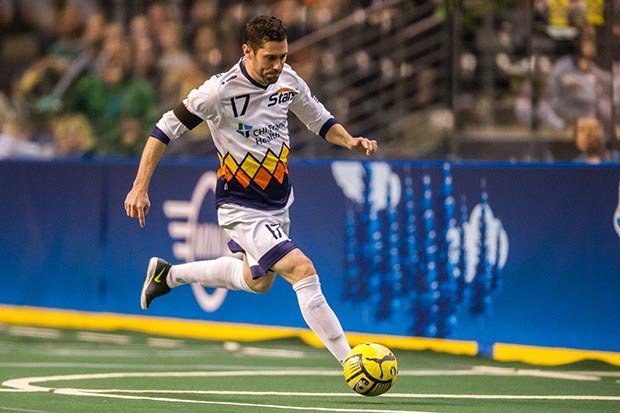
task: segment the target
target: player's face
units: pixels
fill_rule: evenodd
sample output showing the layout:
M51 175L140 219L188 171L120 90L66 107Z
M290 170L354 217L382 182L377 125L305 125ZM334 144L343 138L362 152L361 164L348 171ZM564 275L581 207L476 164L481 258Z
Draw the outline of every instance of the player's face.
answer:
M263 85L267 85L276 83L283 69L283 67L288 55L288 44L286 40L282 41L269 41L264 43L263 46L255 50L245 44L243 46L243 51L246 58L246 68L251 77L259 83Z

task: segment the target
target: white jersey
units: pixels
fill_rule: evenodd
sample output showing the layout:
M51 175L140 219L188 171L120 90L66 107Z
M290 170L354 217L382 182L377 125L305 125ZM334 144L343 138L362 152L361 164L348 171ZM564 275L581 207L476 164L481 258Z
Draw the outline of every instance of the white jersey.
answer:
M204 120L208 124L217 150L220 163L216 193L216 205L230 203L263 209L277 209L286 206L291 191L288 179L288 159L290 144L288 125L288 111L292 111L311 131L324 137L330 127L337 122L319 101L313 97L306 83L286 63L277 82L266 86L261 85L248 75L242 59L227 72L213 76L198 88L191 91L181 106L164 114L152 132L152 136L168 143L171 139L175 139Z

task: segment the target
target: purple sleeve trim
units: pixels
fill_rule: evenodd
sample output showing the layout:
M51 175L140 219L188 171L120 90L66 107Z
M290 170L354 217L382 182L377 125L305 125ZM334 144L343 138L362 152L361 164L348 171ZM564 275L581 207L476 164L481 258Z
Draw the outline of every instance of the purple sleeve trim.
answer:
M170 141L170 138L160 129L159 129L156 125L151 132L150 136L151 136L159 140L165 144L168 145Z
M319 135L324 139L326 139L326 135L329 130L332 126L336 124L341 124L334 118L329 118L321 128L319 132Z

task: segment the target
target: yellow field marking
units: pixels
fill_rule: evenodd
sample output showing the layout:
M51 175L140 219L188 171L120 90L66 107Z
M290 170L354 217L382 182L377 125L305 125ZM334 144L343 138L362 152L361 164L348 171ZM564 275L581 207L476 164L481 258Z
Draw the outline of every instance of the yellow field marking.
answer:
M230 323L209 322L172 318L89 312L20 306L0 305L0 323L55 328L88 329L111 331L116 330L130 330L149 334L198 339L248 341L271 340L297 337L313 347L324 347L318 337L310 330L298 328L266 326ZM493 347L494 351L493 359L499 361L516 361L539 365L559 365L584 360L597 360L620 366L620 352L610 352L496 343ZM414 350L428 350L459 355L478 355L478 347L476 342L468 341L372 334L347 332L347 338L352 346L367 341L379 342L393 349Z
M493 359L498 361L507 362L517 361L531 364L547 366L554 366L568 364L583 360L596 360L601 361L618 366L620 366L620 353L599 351L595 351L561 348L556 348L496 343L493 350Z
M157 335L225 341L229 340L244 341L272 340L298 337L307 344L318 348L324 346L319 338L310 330L298 328L198 321L172 318L139 316L120 314L87 312L22 306L0 305L0 322L43 327L106 330L128 330ZM477 355L477 346L476 342L466 341L386 335L375 335L363 333L347 332L347 337L352 346L367 341L379 342L393 349L416 350L429 350L453 354L468 355Z

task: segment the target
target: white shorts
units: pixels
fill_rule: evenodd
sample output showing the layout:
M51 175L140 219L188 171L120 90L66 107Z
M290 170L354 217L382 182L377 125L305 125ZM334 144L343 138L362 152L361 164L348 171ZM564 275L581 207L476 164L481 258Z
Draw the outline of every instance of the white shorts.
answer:
M253 280L266 275L268 270L284 256L297 247L289 237L290 220L288 210L288 206L282 209L264 211L232 204L224 204L219 206L217 211L219 224L231 239L228 245L232 253L241 252L246 254L251 271Z

